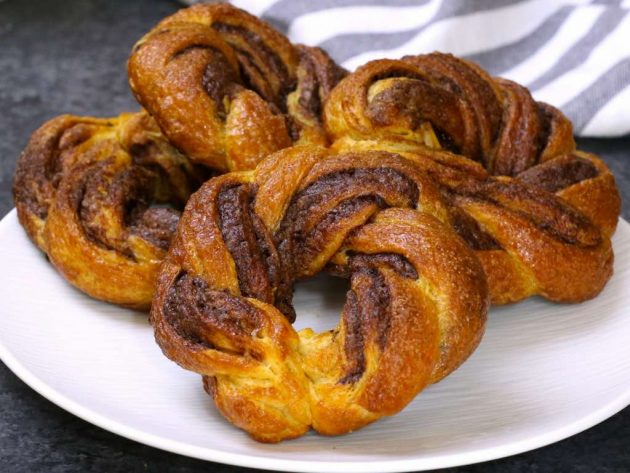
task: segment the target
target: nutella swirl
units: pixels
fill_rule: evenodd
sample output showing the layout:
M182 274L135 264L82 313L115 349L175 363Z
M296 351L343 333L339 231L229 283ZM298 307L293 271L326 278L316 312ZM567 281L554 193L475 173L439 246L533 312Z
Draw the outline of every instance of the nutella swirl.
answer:
M185 368L201 374L206 389L224 416L258 440L272 443L301 435L311 428L332 436L355 430L383 416L400 411L426 384L437 382L461 364L476 347L483 331L488 302L483 270L473 252L448 226L448 212L434 181L403 157L381 152L337 154L309 147L293 147L270 156L255 171L224 174L207 182L189 201L160 274L151 314L157 342L167 356ZM297 333L291 325L296 315L291 303L294 282L330 268L339 276L350 278L350 286L337 328L318 334L309 329Z
M20 221L33 241L47 254L50 260L69 282L95 298L140 309L147 309L152 298L157 269L169 246L177 225L183 203L209 173L195 167L167 142L149 116L142 112L109 119L99 119L87 117L60 116L48 122L35 132L18 162L14 183L14 197Z

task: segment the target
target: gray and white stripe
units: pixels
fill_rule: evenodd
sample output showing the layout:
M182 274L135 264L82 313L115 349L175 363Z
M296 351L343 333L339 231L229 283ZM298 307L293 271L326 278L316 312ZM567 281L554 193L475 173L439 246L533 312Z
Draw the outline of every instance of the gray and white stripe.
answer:
M262 17L287 34L292 41L323 47L336 60L351 70L370 60L384 57L395 58L408 54L419 54L437 50L452 53L476 61L493 74L509 78L529 87L536 99L551 103L565 112L573 122L577 134L583 136L617 136L630 134L630 0L321 0L232 0L233 4Z

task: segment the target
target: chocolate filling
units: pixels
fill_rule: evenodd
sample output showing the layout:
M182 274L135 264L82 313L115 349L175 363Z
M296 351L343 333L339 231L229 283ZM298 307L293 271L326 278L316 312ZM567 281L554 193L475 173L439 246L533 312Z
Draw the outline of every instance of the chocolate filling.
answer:
M298 83L297 88L299 92L298 102L304 116L321 123L321 116L323 105L333 87L347 74L347 71L339 66L321 49L299 45L298 50L300 58L298 69Z
M557 192L565 188L578 183L584 180L596 177L599 173L597 169L593 163L583 158L573 155L565 155L547 161L529 169L521 173L517 176L518 180L525 183L553 193Z
M128 228L130 234L134 234L151 243L155 246L164 250L168 250L172 239L175 233L180 216L180 213L175 209L164 207L153 207L145 208L135 207L130 213Z
M452 136L438 126L432 125L435 134L440 144L443 149L457 154L461 153L460 148L454 140Z
M277 247L285 262L284 265L292 268L292 274L296 274L295 268L307 267L314 257L318 255L336 233L331 234L331 228L337 223L362 210L367 206L374 205L378 208L384 208L392 204L396 198L396 206L414 208L420 195L416 183L395 169L387 168L372 168L370 169L356 169L340 171L323 176L298 193L294 196L274 237ZM307 222L313 211L337 197L340 189L346 189L357 188L357 192L349 199L343 201L326 215L310 230L306 230Z
M552 112L545 103L537 102L536 103L538 111L538 115L540 126L538 137L538 144L537 155L539 156L543 151L547 145L552 132L552 122L554 118Z
M366 340L370 332L376 333L378 346L382 349L386 346L390 325L390 313L391 295L385 279L379 270L379 264L388 264L388 257L380 258L376 255L359 255L350 258L349 265L351 273L351 288L348 292L341 319L345 329L345 337L344 350L348 366L343 377L339 380L339 384L351 384L357 382L363 374L366 368L365 349Z
M387 69L380 72L372 76L368 87L374 83L381 80L392 78L403 78L414 79L420 81L426 81L425 77L421 74L405 68L393 66Z
M212 48L206 48L213 52L213 58L209 63L204 73L202 81L202 86L211 99L215 102L217 114L224 120L226 116L226 111L224 103L224 97L231 95L240 88L239 83L240 81L236 71L234 71L221 52Z
M533 225L555 238L568 243L585 247L599 245L602 237L600 231L581 213L577 211L550 193L524 185L515 180L507 181L490 180L476 182L472 181L451 190L455 205L468 199L488 202L529 221Z
M366 109L366 114L376 126L386 126L395 125L402 119L410 130L416 130L426 120L432 124L438 132L438 138L443 146L448 149L458 152L465 138L458 97L448 91L422 80L402 80L396 82L373 97Z
M94 124L77 122L73 119L60 117L48 123L34 133L18 161L13 184L14 203L24 205L35 215L41 219L46 219L51 196L45 191L56 190L63 175L64 152L68 151L93 137L99 128L108 128L113 125L109 123ZM84 161L90 160L86 157Z
M418 278L418 273L411 263L402 255L394 253L363 254L363 253L348 252L349 259L356 264L361 263L368 263L383 267L387 267L397 272L400 276L414 280ZM351 266L330 265L325 268L329 273L335 276L348 278L352 275Z
M502 107L495 91L490 84L487 77L470 64L449 54L432 53L427 55L411 56L405 56L402 60L412 64L417 67L429 78L431 82L452 93L466 104L465 108L470 112L470 116L464 117L465 130L471 130L467 135L465 146L467 150L466 154L473 159L483 161L487 164L488 156L486 156L498 134L502 119Z
M279 55L274 52L257 33L243 27L221 22L216 22L212 24L212 28L223 35L224 39L236 50L241 53L241 58L246 52L242 46L239 46L239 41L245 42L250 49L253 50L258 57L271 71L278 79L281 89L275 92L279 95L274 99L268 98L268 100L280 105L289 90L292 90L295 84L290 75L287 67ZM264 79L266 74L261 72L259 67L255 66L256 75L251 67L247 67L243 68L243 72L248 76L250 84L255 84L259 79L254 76L257 75ZM255 65L256 61L247 53L250 58L249 65Z
M227 186L220 191L217 200L217 206L219 214L219 225L225 243L232 256L236 266L241 294L245 297L253 297L268 303L274 304L274 289L281 277L281 269L278 257L271 238L262 222L252 209L254 194L251 185L243 185ZM295 317L293 310L287 315L292 321Z
M130 258L134 258L133 254L122 239L112 238L108 233L108 229L102 226L103 222L113 218L123 223L127 221L134 208L146 209L150 204L145 194L146 190L151 188L151 174L142 167L131 167L117 173L111 168L113 159L109 159L85 168L83 172L82 186L77 186L76 196L80 196L77 202L77 210L86 238L105 249L116 251Z
M274 90L268 79L268 74L261 69L252 55L247 51L233 46L236 53L240 68L242 79L245 87L254 91L271 105L275 106L276 110L286 112L286 105L283 93L279 96Z
M504 91L506 104L504 111L502 124L495 147L492 153L492 158L487 167L489 172L496 175L514 176L532 166L537 162L539 149L541 128L539 118L539 108L527 89L515 83L505 80L498 80Z
M381 209L386 207L384 200L377 195L364 195L345 200L324 216L311 230L306 233L301 234L301 240L302 244L296 256L300 259L294 260L297 266L306 265L319 254L323 251L330 239L335 236L337 224L346 220L353 215L359 213L364 209L373 206L377 209Z
M310 118L321 122L320 117L322 105L319 93L319 84L315 74L313 64L307 59L301 59L300 64L301 71L298 77L298 85L299 95L298 102L303 114Z
M482 230L477 221L465 212L454 206L449 209L453 228L458 235L463 238L470 248L477 251L501 249L500 244L489 234Z
M178 210L167 207L151 207L155 190L159 178L158 174L145 167L133 165L119 172L110 168L112 160L105 160L83 170L83 184L76 187L73 197L81 223L87 239L108 250L116 251L133 260L135 256L129 247L124 234L113 238L102 224L113 218L126 227L129 235L136 235L163 250L167 250L174 235L180 215Z
M365 370L366 361L364 352L365 342L362 324L364 315L361 309L356 292L350 290L347 294L342 316L346 332L345 339L344 350L348 366L344 375L339 381L339 384L352 384L358 381Z
M163 308L165 320L174 331L195 349L214 349L237 354L247 353L257 359L262 359L265 354L252 352L248 342L252 336L260 336L263 320L257 309L243 299L224 292L211 290L203 279L182 272L170 287Z

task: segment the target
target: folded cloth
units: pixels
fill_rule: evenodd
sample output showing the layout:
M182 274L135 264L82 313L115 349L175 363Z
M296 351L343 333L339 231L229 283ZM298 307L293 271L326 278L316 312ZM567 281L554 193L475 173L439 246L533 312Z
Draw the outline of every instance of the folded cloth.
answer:
M547 102L561 109L572 120L576 134L582 136L612 137L630 134L630 1L585 0L231 0L233 4L263 18L285 33L292 41L323 47L336 60L351 70L370 60L384 57L398 58L404 55L426 53L436 50L455 54L475 61L492 74L508 78L527 86L537 100ZM191 5L194 0L183 0Z

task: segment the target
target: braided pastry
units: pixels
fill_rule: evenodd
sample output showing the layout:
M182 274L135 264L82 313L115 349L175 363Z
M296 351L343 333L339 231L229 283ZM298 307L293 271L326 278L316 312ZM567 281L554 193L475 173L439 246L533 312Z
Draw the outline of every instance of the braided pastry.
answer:
M325 124L333 140L332 148L338 151L364 150L383 150L399 153L415 163L434 178L451 207L451 224L476 252L486 271L493 303L498 304L517 301L536 294L561 302L579 302L597 295L611 276L613 257L610 239L615 230L620 210L620 199L613 175L604 163L592 154L576 151L570 122L554 107L533 101L527 89L509 81L491 78L475 64L445 54L433 53L428 55L370 62L342 80L330 95L325 107ZM465 154L468 159L453 153Z
M70 283L95 298L139 309L148 309L152 298L157 270L162 259L165 255L179 218L179 212L204 173L196 169L166 141L152 119L146 113L124 114L114 119L102 119L64 115L50 120L34 133L17 163L13 191L19 219L29 236ZM171 207L151 207L155 203L169 203Z
M333 155L322 148L298 146L277 152L262 162L255 171L231 173L210 180L189 200L160 274L150 317L163 353L185 368L201 374L207 391L226 418L261 442L275 442L300 436L311 427L323 434L335 435L353 431L383 416L399 412L427 384L437 382L461 364L477 346L483 331L487 308L487 289L481 266L471 250L446 224L449 212L432 180L406 159L382 151ZM295 318L291 302L294 281L312 276L326 267L351 281L339 325L333 330L318 334L307 328L297 333L290 324Z
M327 141L320 119L321 105L334 86L346 72L338 66L321 49L293 45L280 33L264 22L244 11L226 4L205 4L184 9L165 19L136 44L129 59L128 68L130 85L139 102L152 114L169 140L193 160L221 171L251 169L266 155L295 143L325 145Z
M420 144L433 148L443 148L481 162L489 174L514 176L536 164L562 154L571 153L575 148L571 124L565 116L551 105L534 101L527 89L509 80L491 77L476 64L447 54L432 53L426 55L408 56L398 60L378 60L369 62L342 81L332 94L326 106L325 117L327 129L334 140L386 140Z

